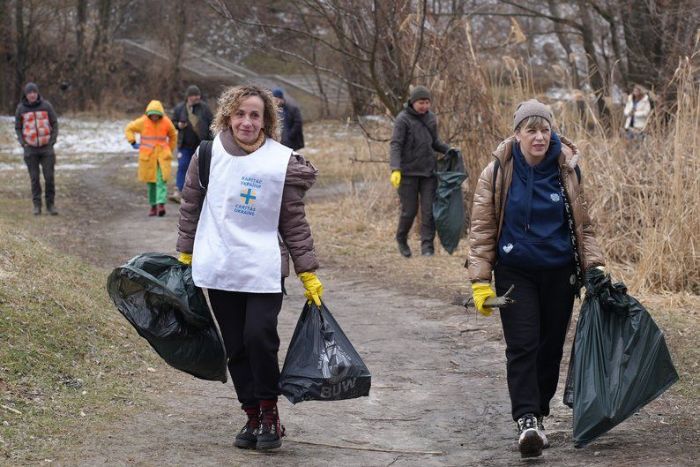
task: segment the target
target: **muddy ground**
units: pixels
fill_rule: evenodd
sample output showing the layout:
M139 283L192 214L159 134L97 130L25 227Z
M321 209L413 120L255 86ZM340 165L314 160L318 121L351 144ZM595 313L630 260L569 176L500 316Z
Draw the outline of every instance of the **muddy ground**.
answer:
M373 373L370 397L333 403L305 402L294 406L282 399L279 410L288 434L280 451L266 454L235 449L232 440L244 421L232 385L197 380L164 365L136 376L149 379L149 389L143 396L150 403L138 415L107 424L95 422L81 439L66 439L63 454L50 460L65 465L402 465L511 465L520 463L506 386L504 346L498 318L479 318L450 303L450 297L428 298L385 286L380 278L355 277L352 270L326 267L318 271L326 290L324 299ZM58 206L62 214L39 227L50 242L105 269L117 266L132 256L147 251L175 252L177 207L170 203L165 218L147 218L144 187L131 181L135 174L133 160L122 154L112 154L91 161L97 168L59 172ZM698 426L687 423L687 408L677 405L678 400L665 395L585 449L574 449L571 437L571 411L562 405L560 391L553 402L553 414L545 422L552 447L533 463L553 465L698 465ZM303 303L301 286L291 278L278 327L282 338L281 362ZM321 258L322 263L338 264L330 258ZM562 381L567 368L562 364Z

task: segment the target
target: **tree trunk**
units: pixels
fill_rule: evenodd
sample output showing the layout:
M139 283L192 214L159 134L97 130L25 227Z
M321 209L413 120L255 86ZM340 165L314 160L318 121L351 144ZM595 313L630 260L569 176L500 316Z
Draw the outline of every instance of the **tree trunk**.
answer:
M585 0L579 0L579 12L582 26L581 30L583 46L587 56L589 74L591 86L595 95L596 106L600 117L605 124L610 120L610 112L603 97L609 93L606 84L597 56L594 41L595 36L590 13L585 4Z
M176 2L175 15L175 27L172 32L173 36L170 43L171 47L170 54L171 61L170 86L169 99L173 102L177 102L179 99L181 83L181 69L180 65L183 55L187 24L187 20L185 6L185 0L179 0Z
M23 93L23 88L26 78L26 74L28 47L28 38L24 24L24 15L23 0L15 0L15 17L16 39L15 74L15 87L16 101L19 101Z
M8 38L0 43L0 62L7 64L11 63L12 59L11 43L9 39L11 35L9 8L9 0L0 0L0 37ZM3 66L0 70L0 112L6 112L10 113L12 109L12 103L10 99L12 93L10 89L11 83L10 66Z
M569 66L573 88L577 90L581 90L581 81L572 46L565 33L565 29L561 22L555 21L553 23L555 32L560 43L567 55L567 62ZM561 17L561 14L559 10L559 4L554 0L548 0L550 14L555 17ZM585 113L585 100L580 98L577 102L577 110L582 117Z
M659 72L662 67L663 62L661 26L658 22L660 16L652 14L647 1L628 0L622 16L623 30L628 52L628 74L629 84L641 84L649 88L659 86Z
M86 78L87 74L86 65L85 34L87 19L87 0L78 0L77 7L76 42L77 47L76 54L76 75L78 95L78 109L84 111L86 107Z

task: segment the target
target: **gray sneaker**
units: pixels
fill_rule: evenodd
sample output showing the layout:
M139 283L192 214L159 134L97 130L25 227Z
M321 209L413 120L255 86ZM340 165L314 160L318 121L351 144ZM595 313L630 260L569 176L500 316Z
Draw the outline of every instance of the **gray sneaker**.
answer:
M521 458L541 457L544 441L538 429L538 422L536 417L532 414L527 414L517 420L517 424L519 432L519 438L518 442Z

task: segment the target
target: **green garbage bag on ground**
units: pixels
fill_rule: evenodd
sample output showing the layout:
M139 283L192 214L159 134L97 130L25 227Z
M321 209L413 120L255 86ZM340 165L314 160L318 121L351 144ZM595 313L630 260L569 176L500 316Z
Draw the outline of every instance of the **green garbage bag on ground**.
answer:
M433 215L436 229L441 245L450 255L454 252L458 245L465 227L466 216L461 186L467 175L460 151L452 149L446 153L444 160L438 160L438 169L436 173L438 185L433 205Z
M120 312L149 343L160 356L171 366L201 379L226 382L227 357L224 346L208 307L203 291L194 284L190 267L181 263L174 257L158 253L146 253L133 258L124 265L113 270L107 281L108 294Z
M674 367L662 332L642 305L627 293L624 283L612 283L609 276L596 269L586 273L586 294L577 325L573 356L573 377L567 378L568 384L573 384L573 434L575 444L579 447L584 446L622 422L645 405L659 396L679 378Z

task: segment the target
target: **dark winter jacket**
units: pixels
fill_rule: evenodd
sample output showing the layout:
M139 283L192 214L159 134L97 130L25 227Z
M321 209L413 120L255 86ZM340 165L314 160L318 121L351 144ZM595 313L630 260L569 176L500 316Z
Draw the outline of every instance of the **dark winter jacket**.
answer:
M317 169L299 154L293 153L290 148L290 155L283 192L279 222L280 248L282 259L282 277L289 276L289 259L290 253L297 274L316 270L320 266L316 257L310 227L305 216L304 195L316 180ZM199 151L194 154L188 169L183 189L178 228L179 233L176 248L178 252L192 253L197 227L204 200L199 183ZM243 157L247 155L235 142L230 129L221 133L221 140L225 150L233 157Z
M500 264L527 270L553 269L565 266L574 262L573 250L559 180L559 156L561 152L561 143L558 136L553 133L548 150L543 160L535 166L529 166L517 143L512 146L513 168L513 175L506 204L502 230L499 241L497 257Z
M515 138L511 136L500 143L493 153L493 159L481 173L474 192L470 233L469 238L470 250L466 265L471 282L490 282L497 259L497 250L502 233L507 201L514 176L514 163L511 149L515 143ZM578 252L583 270L593 267L605 265L604 257L595 235L595 226L588 213L588 207L583 187L583 179L578 177L576 169L578 158L575 145L564 137L560 136L562 147L557 162L563 185L570 202L574 221Z
M299 107L288 101L285 101L285 103L281 108L282 112L282 127L281 142L282 144L291 148L296 151L304 147L303 124L301 113Z
M197 123L196 129L192 124L188 112L186 102L179 103L173 110L171 119L178 130L178 147L193 149L197 148L202 140L208 140L213 139L209 129L213 119L213 115L207 104L203 100L192 106L191 113L196 117ZM188 125L183 128L179 127L178 122L184 122Z
M390 147L390 164L391 170L400 170L403 176L429 176L434 173L436 166L435 151L445 154L450 147L439 139L435 114L429 111L425 114L419 114L407 103L399 114L395 121Z
M45 100L39 95L36 101L30 104L24 94L16 109L15 120L15 128L18 141L23 148L25 155L38 154L52 151L58 135L58 123L56 114L49 101Z

